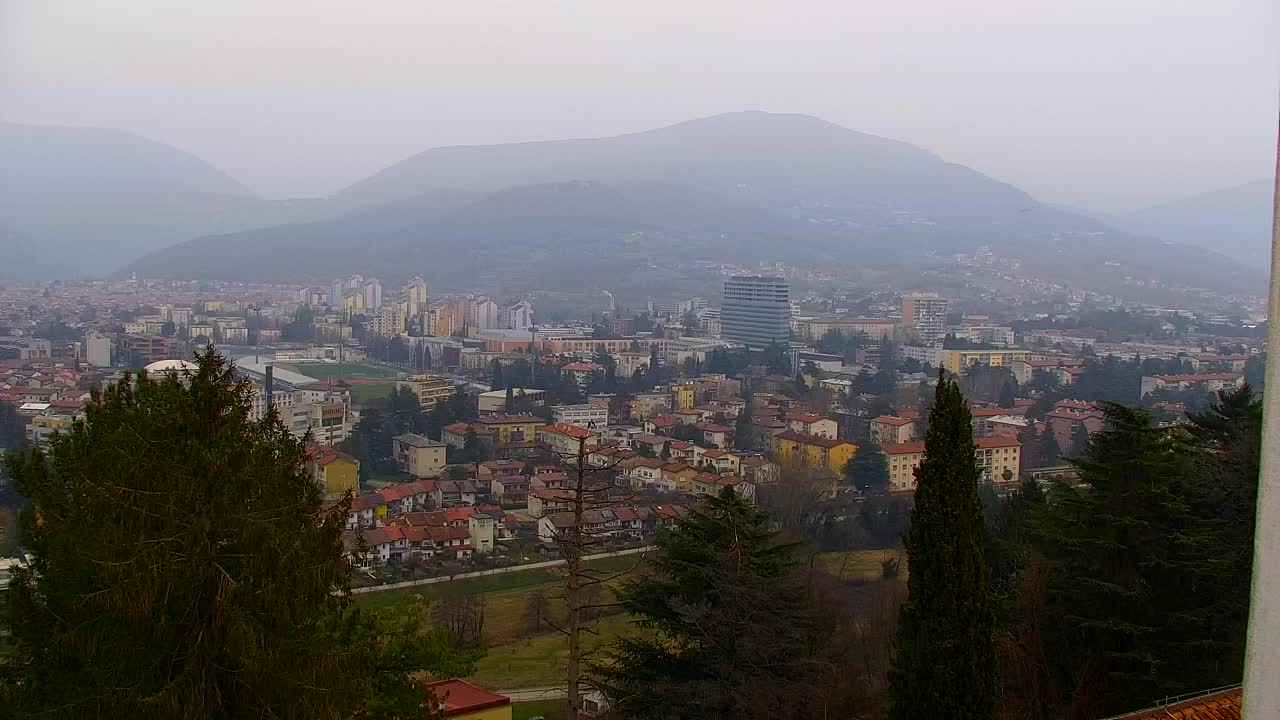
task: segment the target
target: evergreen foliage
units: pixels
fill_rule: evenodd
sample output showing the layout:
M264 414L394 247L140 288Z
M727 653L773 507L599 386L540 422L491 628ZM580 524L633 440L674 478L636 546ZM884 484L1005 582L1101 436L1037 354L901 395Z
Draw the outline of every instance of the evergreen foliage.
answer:
M360 612L349 600L350 567L345 558L341 534L350 499L323 508L320 490L304 468L304 447L272 414L259 421L249 416L250 385L236 378L229 362L211 350L196 357L197 369L179 376L128 378L95 396L82 420L57 439L48 455L36 450L9 462L17 487L30 500L22 515L23 532L35 562L30 570L19 569L11 582L2 622L14 648L0 667L0 707L18 717L241 718L331 718L404 716L424 713L422 690L412 688L408 671L426 668L416 650L389 641L376 618ZM436 654L439 667L464 670L466 663L449 665L458 655Z
M593 668L595 683L608 696L614 709L623 717L638 718L738 720L817 717L821 713L804 690L824 681L833 682L825 656L831 624L818 610L811 590L795 565L794 546L780 543L765 514L729 489L679 521L675 529L658 536L653 576L626 582L619 596L625 609L637 617L639 626L653 630L655 635L624 636L612 648L608 658Z
M891 718L901 720L942 717L983 719L992 717L995 709L995 658L992 640L994 618L986 556L983 508L978 493L978 479L970 412L956 383L940 376L927 434L925 456L916 472L917 484L911 527L906 537L909 596L901 611L896 656L890 678Z
M889 483L889 473L888 466L885 456L878 446L868 443L859 447L853 458L848 461L843 469L843 473L846 482L856 487L864 493L871 494L887 492Z

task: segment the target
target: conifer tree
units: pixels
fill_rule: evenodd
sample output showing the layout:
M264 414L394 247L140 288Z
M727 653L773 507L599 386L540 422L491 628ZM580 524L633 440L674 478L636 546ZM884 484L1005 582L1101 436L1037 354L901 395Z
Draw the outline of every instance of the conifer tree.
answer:
M211 350L196 357L196 369L155 379L144 375L109 387L87 404L86 417L57 439L48 455L35 450L9 464L20 492L30 501L22 515L23 532L35 562L12 579L1 622L14 650L0 661L0 708L19 717L242 718L315 718L386 717L424 711L422 693L408 691L412 647L383 645L384 632L349 600L350 573L341 536L349 500L324 508L319 488L304 468L304 448L271 413L261 420L251 417L249 384L235 377L231 364ZM368 695L371 686L383 689L376 702Z
M917 485L911 527L905 540L908 556L908 598L901 611L896 656L890 678L891 714L893 720L932 718L986 719L993 716L995 696L995 659L992 641L994 618L985 548L984 512L978 493L978 478L970 412L956 383L940 375L926 438L925 457L916 471Z
M1220 594L1229 566L1223 562L1218 520L1194 507L1202 481L1186 471L1179 444L1183 429L1157 427L1145 410L1105 402L1106 428L1094 436L1084 457L1073 458L1082 484L1057 483L1033 527L1034 546L1048 563L1048 612L1053 631L1046 653L1067 683L1065 694L1077 703L1077 712L1097 716L1113 714L1164 696L1194 691L1239 677L1240 666L1213 672L1227 636L1218 624Z
M822 712L812 701L824 682L833 684L832 665L825 656L831 625L817 606L793 558L794 546L780 543L766 515L728 488L679 521L675 529L658 537L653 576L625 581L620 598L624 607L638 618L637 624L655 634L623 636L613 647L608 658L593 667L595 685L604 691L616 711L628 718L739 720L816 717Z

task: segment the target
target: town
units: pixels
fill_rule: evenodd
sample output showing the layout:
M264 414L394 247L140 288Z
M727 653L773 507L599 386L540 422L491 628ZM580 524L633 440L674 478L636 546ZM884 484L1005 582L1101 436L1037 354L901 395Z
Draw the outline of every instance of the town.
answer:
M796 483L820 488L805 513L850 515L914 493L927 415L938 373L958 378L970 403L981 481L1001 495L1029 477L1044 481L1074 473L1065 457L1078 455L1103 425L1103 401L1141 404L1169 424L1207 406L1217 392L1259 382L1262 344L1246 305L1233 317L1138 305L1103 306L1087 298L1064 298L1031 315L968 291L966 299L928 290L855 294L806 282L803 294L781 275L728 275L719 296L625 308L612 302L591 317L544 319L531 300L458 293L434 299L420 276L385 290L379 279L358 274L318 287L223 285L137 280L58 285L56 292L0 291L0 399L5 411L3 445L44 447L81 417L92 392L135 372L182 372L194 353L210 345L234 360L236 372L252 384L255 417L273 410L292 434L308 443L308 469L330 503L352 495L346 539L363 584L385 584L559 557L559 532L570 522L571 488L584 469L592 503L588 519L604 550L643 546L689 506L728 487L765 505L797 492ZM905 519L874 532L875 541L892 547Z

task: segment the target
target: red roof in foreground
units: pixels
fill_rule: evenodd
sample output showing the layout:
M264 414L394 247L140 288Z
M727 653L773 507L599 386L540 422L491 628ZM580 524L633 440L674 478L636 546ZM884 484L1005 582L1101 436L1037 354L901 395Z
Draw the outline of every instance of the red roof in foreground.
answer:
M429 683L427 687L443 707L445 717L452 717L495 707L508 706L511 702L509 697L497 694L474 685L460 679L452 679Z
M1240 687L1228 690L1201 696L1189 700L1143 710L1118 717L1113 720L1237 720L1242 717L1242 691Z

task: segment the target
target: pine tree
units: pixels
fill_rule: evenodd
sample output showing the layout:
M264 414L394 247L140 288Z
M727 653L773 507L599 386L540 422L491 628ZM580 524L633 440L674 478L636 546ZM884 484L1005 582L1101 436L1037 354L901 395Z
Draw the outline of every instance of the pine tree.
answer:
M824 684L837 682L825 657L831 624L819 612L793 558L794 546L779 543L768 516L728 489L679 521L675 529L658 537L653 576L625 581L620 597L624 608L636 616L638 625L655 633L622 637L613 645L607 659L593 667L596 685L606 693L614 709L627 718L745 720L820 716L822 708L813 699Z
M1048 564L1048 622L1056 629L1046 652L1067 680L1065 695L1078 702L1077 712L1096 717L1116 713L1159 697L1193 691L1239 678L1240 666L1219 668L1219 656L1227 637L1218 623L1220 589L1228 582L1229 565L1223 562L1218 521L1193 506L1201 480L1186 471L1178 440L1184 430L1156 427L1145 410L1105 403L1106 429L1095 435L1085 456L1074 459L1082 484L1057 483L1033 528L1034 545Z
M1017 381L1011 378L1001 384L997 406L1004 408L1011 408L1015 407L1017 389Z
M978 494L978 478L970 412L956 383L940 376L926 439L925 457L916 472L917 486L911 526L906 539L908 558L908 598L901 611L896 656L890 678L891 718L898 720L942 717L984 719L993 716L995 697L995 659L992 641L994 618L985 548L983 507Z
M491 390L502 390L506 387L504 377L504 373L503 368L499 361L496 359L491 362L491 378L490 382Z
M345 561L341 534L350 500L323 508L320 490L304 468L304 446L271 414L259 421L250 416L250 386L235 376L231 364L211 350L196 357L196 369L178 376L128 378L96 395L80 420L45 453L33 451L9 463L19 490L30 501L22 516L24 537L35 558L32 570L18 570L10 585L2 627L12 640L12 652L0 662L0 708L19 717L243 718L313 718L386 717L421 710L422 692L408 690L411 649L387 645L376 621L349 602L350 565Z

